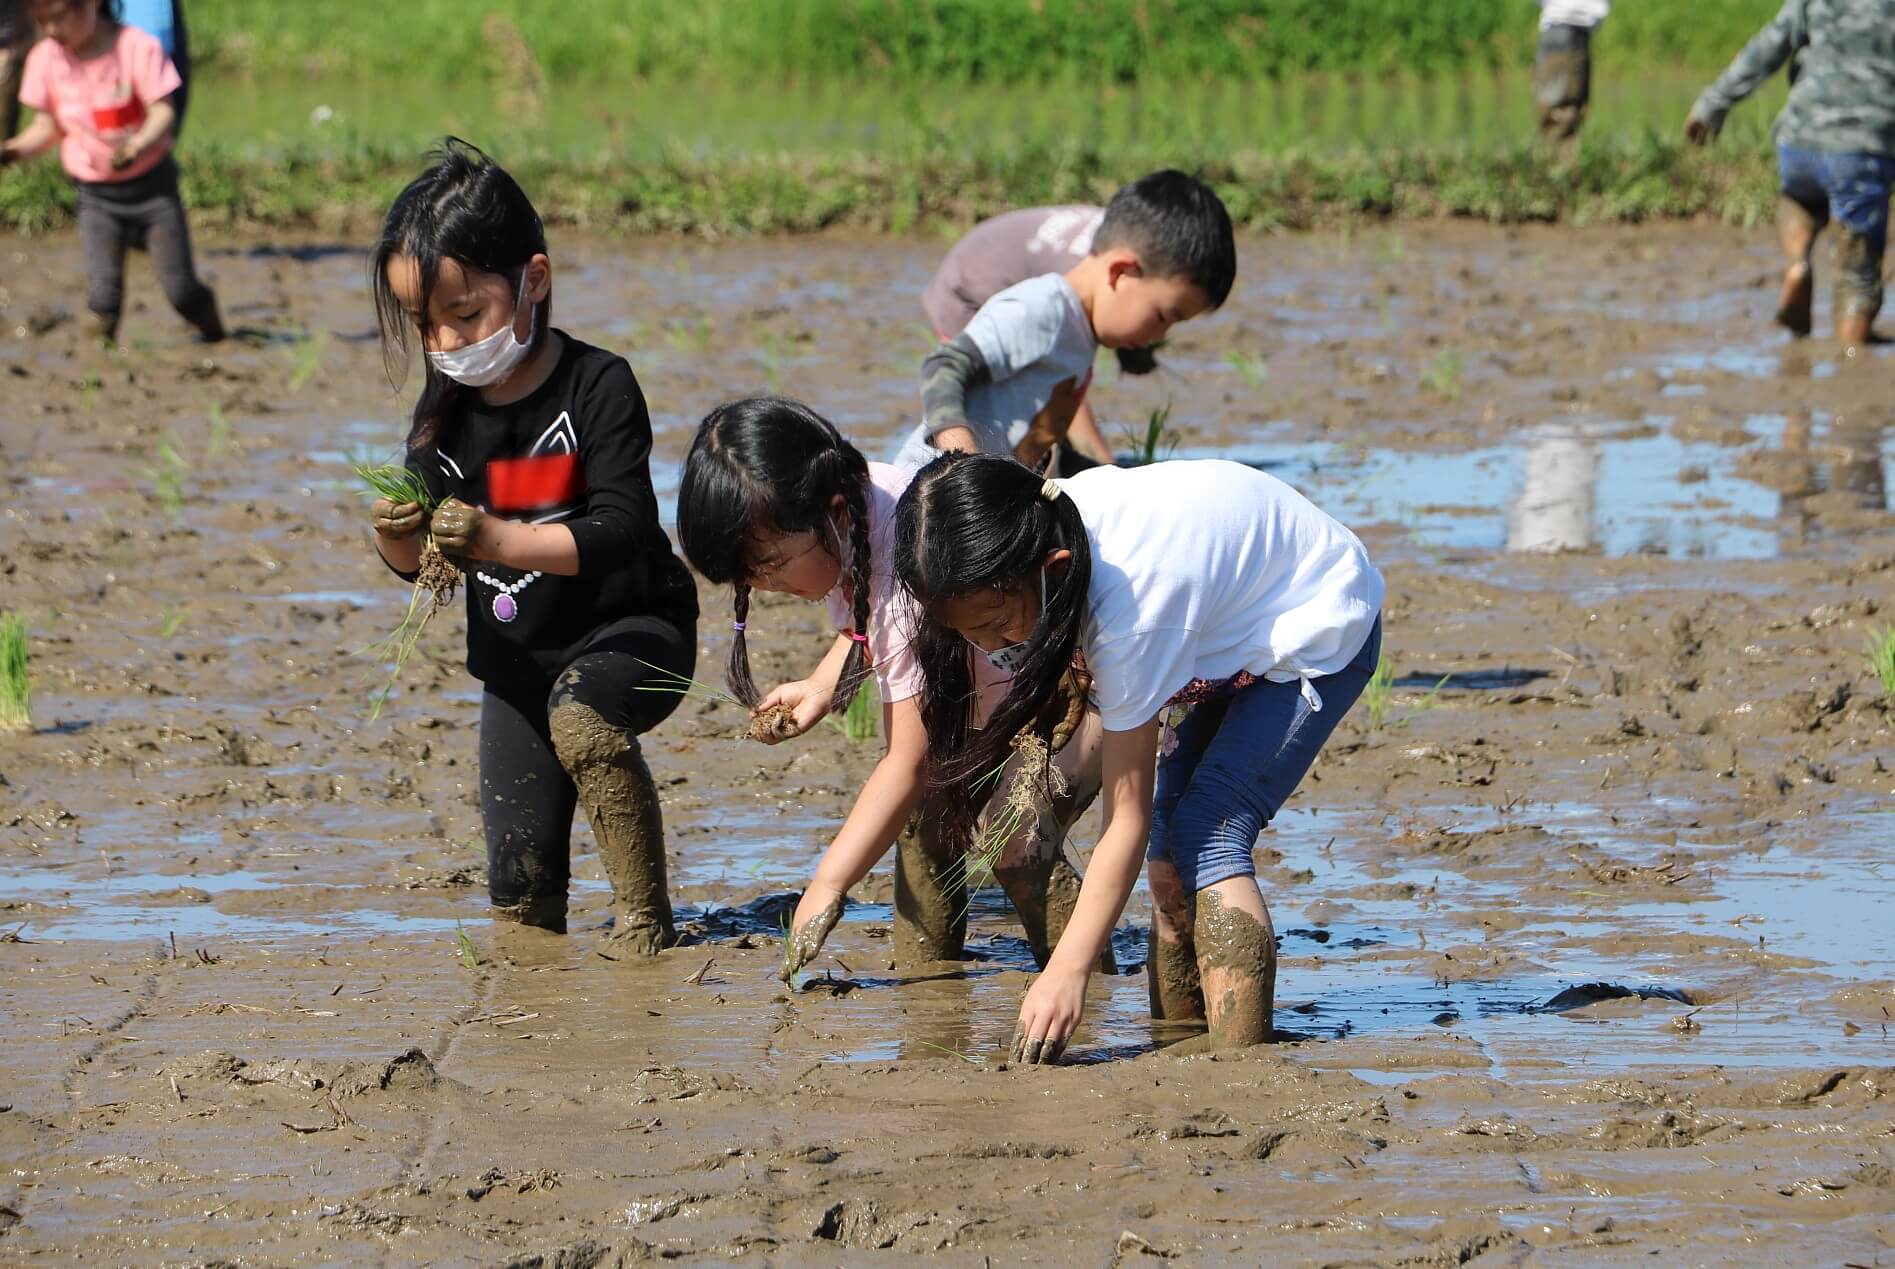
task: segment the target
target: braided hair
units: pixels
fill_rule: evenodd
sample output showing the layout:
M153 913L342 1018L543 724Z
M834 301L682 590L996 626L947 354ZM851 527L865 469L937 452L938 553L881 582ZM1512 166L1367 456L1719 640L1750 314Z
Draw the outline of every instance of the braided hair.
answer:
M868 643L871 549L867 497L868 473L866 459L829 421L802 402L780 397L754 397L719 405L703 420L687 456L680 486L677 519L679 541L690 564L710 582L733 585L733 638L726 678L732 693L753 710L761 699L749 665L745 630L750 606L751 553L758 534L815 531L824 548L848 566L854 642L837 684L833 707L846 708L871 669ZM848 516L848 542L840 541L832 512L836 497L842 497Z

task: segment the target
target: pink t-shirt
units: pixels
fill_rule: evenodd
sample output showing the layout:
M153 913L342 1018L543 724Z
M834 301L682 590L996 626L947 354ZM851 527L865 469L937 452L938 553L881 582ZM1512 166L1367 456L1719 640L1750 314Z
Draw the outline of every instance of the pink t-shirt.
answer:
M921 616L914 602L894 574L897 503L914 476L914 470L870 462L867 504L871 552L868 636L874 675L883 703L890 704L920 695L924 676L913 643ZM992 667L982 656L973 657L978 717L985 718L1004 696L1010 677ZM839 633L854 629L848 568L837 585L823 600Z
M169 134L155 143L129 167L115 172L110 163L113 150L144 123L150 106L174 93L183 82L155 36L121 23L111 48L99 56L81 61L52 38L41 38L28 55L22 74L20 101L37 112L51 114L61 133L60 157L63 168L75 180L87 182L120 182L134 179L152 170L173 147Z

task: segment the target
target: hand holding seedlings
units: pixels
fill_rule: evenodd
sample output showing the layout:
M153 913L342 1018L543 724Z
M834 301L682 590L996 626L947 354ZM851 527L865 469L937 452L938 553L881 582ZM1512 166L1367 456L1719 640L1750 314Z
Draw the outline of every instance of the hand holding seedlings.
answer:
M430 529L435 545L445 554L466 558L479 537L486 517L482 508L451 497L436 506L431 520Z
M376 533L387 538L399 540L411 537L423 527L425 520L424 508L420 502L409 501L397 502L385 497L378 497L371 506L371 522Z

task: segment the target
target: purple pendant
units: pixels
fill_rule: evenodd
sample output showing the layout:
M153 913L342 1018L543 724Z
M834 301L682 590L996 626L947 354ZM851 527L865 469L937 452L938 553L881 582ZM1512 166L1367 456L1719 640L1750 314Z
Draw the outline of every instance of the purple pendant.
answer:
M518 605L513 597L505 593L500 593L495 596L492 602L492 611L496 619L504 623L511 623L518 616Z

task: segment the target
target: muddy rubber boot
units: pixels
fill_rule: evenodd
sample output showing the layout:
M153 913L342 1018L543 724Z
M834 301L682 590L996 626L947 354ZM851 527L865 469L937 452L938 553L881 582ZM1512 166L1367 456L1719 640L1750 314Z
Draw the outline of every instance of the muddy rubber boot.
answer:
M635 737L609 724L588 705L567 699L553 708L549 721L555 752L577 788L580 803L585 807L613 893L614 924L600 952L612 959L654 955L677 942L666 882L666 863L661 812L656 787Z
M219 311L214 292L205 288L200 298L179 309L180 314L194 327L198 330L201 340L206 343L219 343L228 336Z
M555 895L529 895L514 903L492 905L491 913L493 921L528 926L558 934L567 933L567 896L562 893Z
M120 319L119 313L101 313L88 311L83 323L83 332L87 338L109 346L116 343L116 332Z
M958 861L941 856L933 827L938 821L923 809L898 838L895 868L895 906L894 929L895 962L898 968L937 962L964 960L968 902L965 878Z
M1215 890L1204 890L1197 897L1197 913L1193 929L1211 1042L1215 1049L1234 1049L1272 1040L1276 957L1274 930L1267 916L1261 921L1225 902Z

